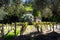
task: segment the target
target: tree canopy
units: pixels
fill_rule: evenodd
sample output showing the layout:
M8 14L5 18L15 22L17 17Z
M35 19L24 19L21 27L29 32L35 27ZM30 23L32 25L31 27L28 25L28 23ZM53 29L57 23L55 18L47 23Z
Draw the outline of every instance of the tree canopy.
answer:
M3 9L6 13L8 13L8 15L9 17L17 17L19 21L23 14L26 13L27 11L29 12L29 11L31 11L34 17L39 17L42 21L45 21L46 20L48 21L49 20L49 21L56 21L57 22L59 20L59 17L60 17L60 0L58 0L56 1L56 0L30 0L25 2L23 2L21 0L13 0L13 3L11 4L9 3L9 1L7 0L6 1L3 1L3 4L1 5L0 6L1 6L5 8ZM15 18L13 19L14 20ZM2 10L1 11L2 12ZM2 5L3 5L3 6ZM5 5L5 6L4 6ZM2 14L1 14L2 15ZM5 15L5 14L4 14Z

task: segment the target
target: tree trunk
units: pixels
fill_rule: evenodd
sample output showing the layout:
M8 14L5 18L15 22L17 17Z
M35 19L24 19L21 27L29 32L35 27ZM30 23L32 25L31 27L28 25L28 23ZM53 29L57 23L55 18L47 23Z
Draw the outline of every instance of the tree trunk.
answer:
M2 30L1 31L2 35L2 39L4 40L4 26L2 21Z
M12 31L12 24L10 24L11 28Z
M15 25L14 28L15 26L14 32L16 37L16 23L15 21Z
M53 33L54 31L54 22L53 24Z
M7 24L5 24L6 26L6 30L7 28Z
M22 24L22 27L20 31L20 35L24 34L23 33L24 27Z
M9 23L8 25L8 33L9 31Z
M42 27L43 26L40 27L41 33L43 32Z
M56 30L57 28L57 22L56 24Z
M50 26L50 32L51 30L51 24Z
M21 30L20 31L20 35L23 35L23 33L26 29L27 26L24 24L23 23Z
M38 32L39 32L39 27L40 26L36 27Z

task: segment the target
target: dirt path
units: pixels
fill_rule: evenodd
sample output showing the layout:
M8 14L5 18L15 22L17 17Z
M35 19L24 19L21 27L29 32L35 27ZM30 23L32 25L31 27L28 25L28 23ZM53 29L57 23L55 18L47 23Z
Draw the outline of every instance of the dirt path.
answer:
M23 35L31 33L37 31L37 29L32 25L33 26L28 26L25 31ZM50 32L50 27L48 27L48 30L44 28L43 29L43 34L47 34L53 31L53 27L51 27L51 31ZM56 30L56 25L54 25L54 31L58 33L60 33L60 25L57 25L57 29Z

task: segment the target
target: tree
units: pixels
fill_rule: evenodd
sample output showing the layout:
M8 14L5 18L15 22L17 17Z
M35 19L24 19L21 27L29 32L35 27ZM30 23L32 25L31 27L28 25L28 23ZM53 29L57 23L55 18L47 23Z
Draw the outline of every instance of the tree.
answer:
M4 40L4 24L3 26L4 21L2 20L4 20L4 16L7 14L9 13L7 13L2 9L4 9L0 4L0 23L2 24L2 28L1 32L3 40Z
M33 6L34 6L34 9L33 9L33 14L35 17L38 17L39 16L42 21L42 10L45 8L45 4L44 3L46 2L44 0L36 0L34 1L34 5ZM39 12L38 14L37 12ZM44 6L43 5L44 5Z
M60 10L60 0L57 0L57 1L56 0L35 0L35 4L34 4L34 10L33 10L34 16L36 16L36 14L38 14L37 11L40 11L43 18L42 18L43 20L46 19L46 21L52 21L53 19L58 19L59 20L59 18L57 18L57 16L60 16L60 14L59 13L60 11L59 10ZM55 22L57 22L57 20L54 20ZM56 17L56 18L55 17ZM52 18L52 19L51 19Z
M12 24L10 23L14 22L15 23L15 27L14 25L15 29L14 32L16 37L16 22L18 22L24 11L24 6L21 4L23 3L21 3L17 0L15 0L15 1L12 5L8 6L7 7L5 10L8 14L7 17L8 15L7 19L8 17L8 23ZM6 19L6 18L5 17L5 19Z
M47 7L43 9L43 12L42 17L47 18L49 18L53 16L51 9L50 9Z

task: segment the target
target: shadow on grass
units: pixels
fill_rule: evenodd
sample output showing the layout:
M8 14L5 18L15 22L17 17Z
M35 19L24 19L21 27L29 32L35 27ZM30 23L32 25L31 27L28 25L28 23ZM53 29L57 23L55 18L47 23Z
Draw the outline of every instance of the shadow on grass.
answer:
M60 40L60 34L56 33L57 32L52 32L45 35L37 32L35 32L25 35L16 36L16 37L12 35L10 35L6 36L4 40Z
M9 35L4 37L6 38L3 40L13 40L11 39L15 36L13 35Z

